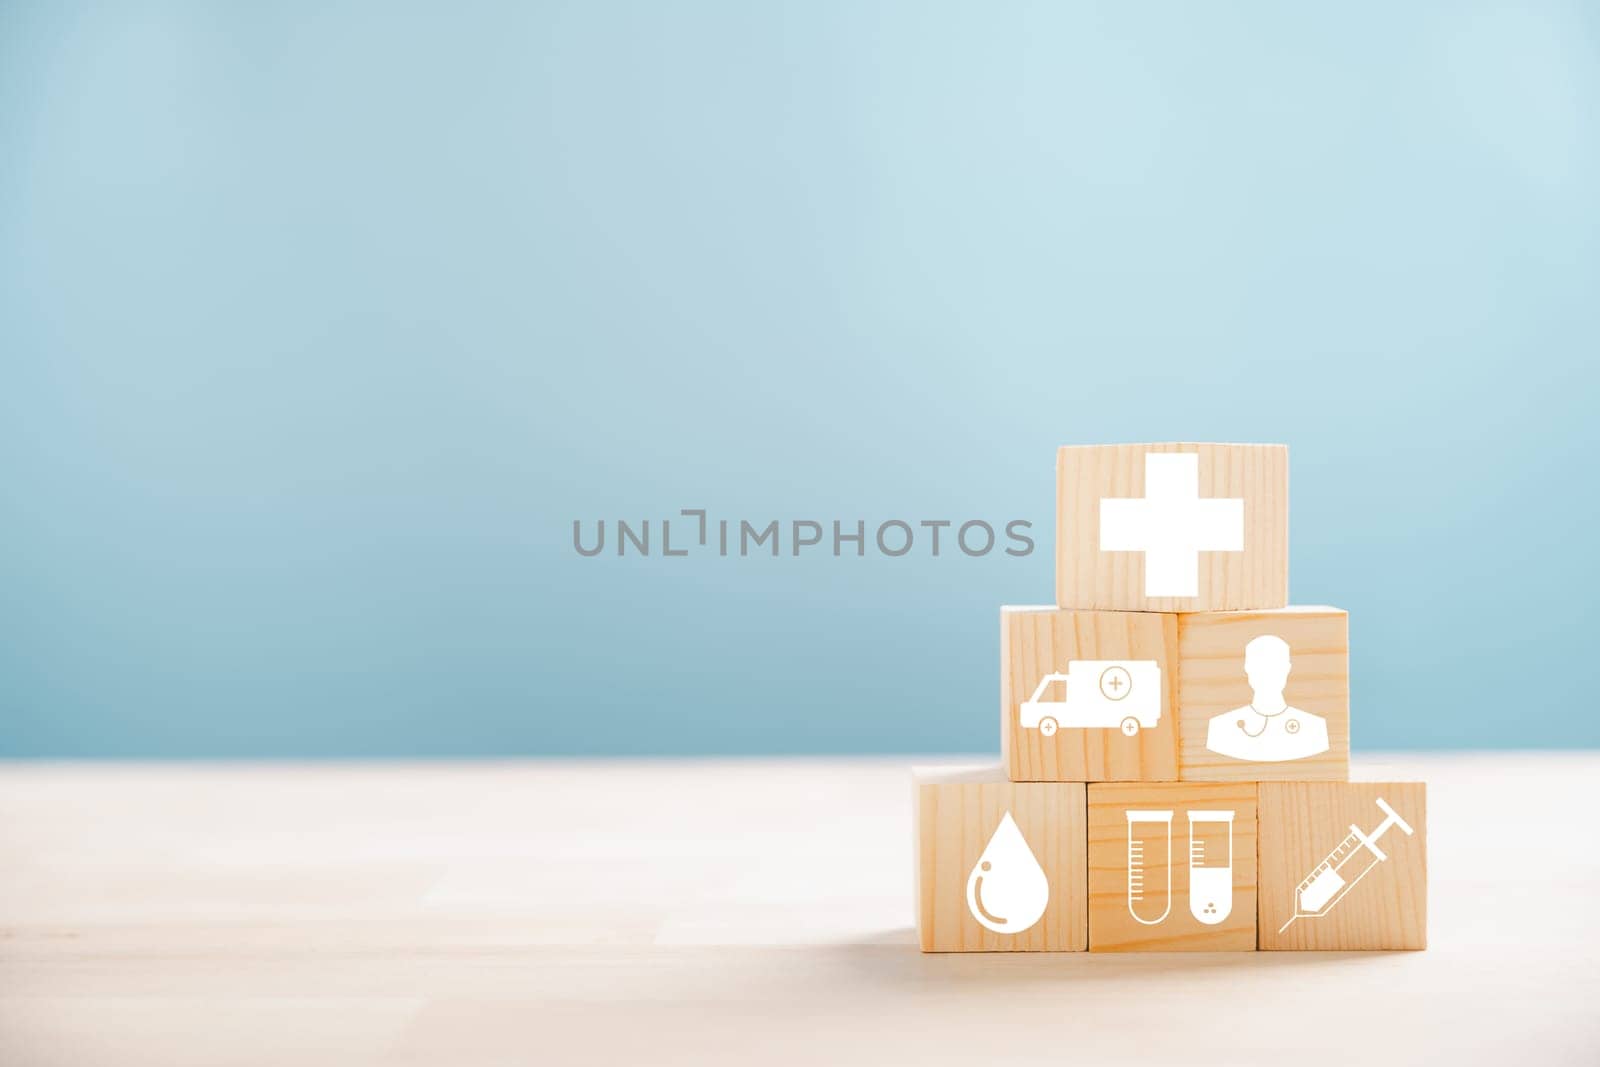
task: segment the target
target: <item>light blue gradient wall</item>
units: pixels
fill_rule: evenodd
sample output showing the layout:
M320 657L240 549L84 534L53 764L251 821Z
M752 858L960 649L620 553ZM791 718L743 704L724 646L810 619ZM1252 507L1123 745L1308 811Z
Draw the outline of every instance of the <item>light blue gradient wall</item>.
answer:
M1281 441L1291 445L1293 599L1350 608L1356 747L1600 745L1594 696L1600 306L1600 17L1576 4L1129 5L857 3L114 4L0 5L0 754L121 756L974 751L997 744L997 605L1051 598L1052 456L1058 443L1166 439ZM690 506L732 518L1032 518L1040 547L1030 558L579 559L570 546L572 519L660 517Z

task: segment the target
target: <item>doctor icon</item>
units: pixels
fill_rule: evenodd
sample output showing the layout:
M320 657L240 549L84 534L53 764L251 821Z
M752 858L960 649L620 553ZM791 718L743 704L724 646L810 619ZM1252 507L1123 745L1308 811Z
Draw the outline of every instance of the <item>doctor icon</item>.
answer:
M1289 706L1283 696L1291 669L1290 646L1278 636L1264 635L1253 639L1245 647L1245 673L1253 694L1249 705L1210 718L1206 746L1212 752L1238 759L1265 762L1291 761L1322 753L1330 747L1324 718Z

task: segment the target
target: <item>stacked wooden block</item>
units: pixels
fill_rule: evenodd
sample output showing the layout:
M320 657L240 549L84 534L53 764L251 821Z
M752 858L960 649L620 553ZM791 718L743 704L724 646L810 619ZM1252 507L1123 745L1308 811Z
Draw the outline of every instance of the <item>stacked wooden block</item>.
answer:
M1409 782L1350 782L1347 613L1334 607L1288 607L1288 454L1278 445L1160 444L1061 448L1057 468L1056 605L1001 609L1001 765L960 771L918 771L916 787L918 921L924 951L1148 951L1421 949L1426 945L1425 786Z

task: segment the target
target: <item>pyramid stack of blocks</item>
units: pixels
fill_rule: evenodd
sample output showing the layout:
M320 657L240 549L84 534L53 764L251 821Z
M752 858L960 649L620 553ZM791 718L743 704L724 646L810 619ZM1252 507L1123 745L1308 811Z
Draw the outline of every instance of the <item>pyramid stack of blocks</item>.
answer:
M1160 444L1063 447L1057 462L1056 604L1001 608L1001 763L995 767L916 772L917 921L923 951L1201 951L1422 949L1426 938L1425 786L1419 782L1349 781L1348 615L1338 608L1288 606L1288 449L1281 445Z

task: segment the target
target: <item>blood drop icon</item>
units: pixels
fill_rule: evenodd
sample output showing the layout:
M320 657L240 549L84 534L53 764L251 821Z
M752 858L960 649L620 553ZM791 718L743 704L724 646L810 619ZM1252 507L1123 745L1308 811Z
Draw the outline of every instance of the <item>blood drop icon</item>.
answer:
M1004 934L1019 933L1033 926L1045 912L1049 896L1048 879L1028 846L1011 814L1007 811L984 849L967 882L967 901L973 917L988 930Z

